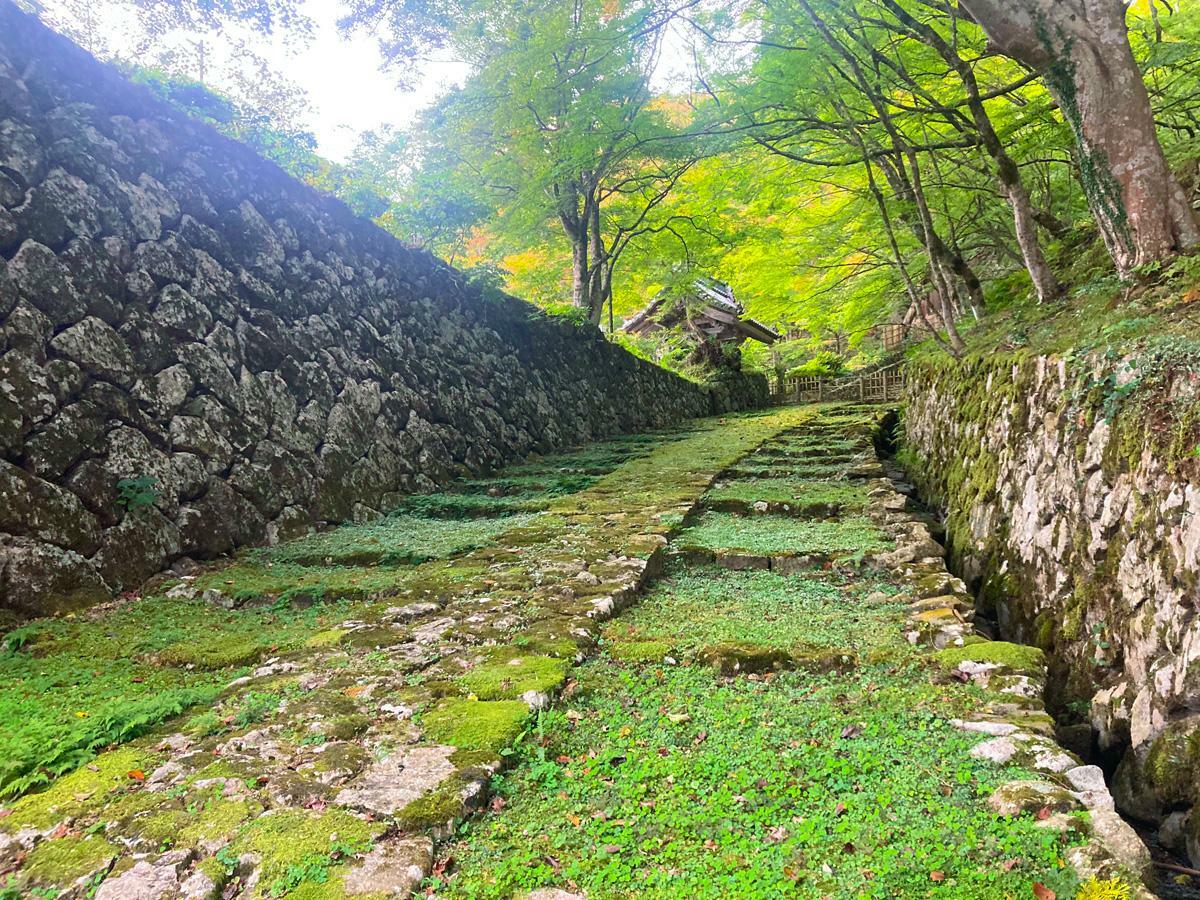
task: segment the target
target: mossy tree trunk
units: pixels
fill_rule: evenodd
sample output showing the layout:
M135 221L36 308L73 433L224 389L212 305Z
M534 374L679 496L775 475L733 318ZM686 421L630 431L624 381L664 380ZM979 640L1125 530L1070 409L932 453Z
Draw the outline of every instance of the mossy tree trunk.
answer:
M1200 227L1184 191L1168 167L1157 133L1148 94L1129 42L1124 0L960 0L960 6L974 18L1001 52L1044 73L1048 87L1075 133L1081 179L1092 211L1108 249L1122 275L1130 275L1137 267L1163 260L1200 245Z

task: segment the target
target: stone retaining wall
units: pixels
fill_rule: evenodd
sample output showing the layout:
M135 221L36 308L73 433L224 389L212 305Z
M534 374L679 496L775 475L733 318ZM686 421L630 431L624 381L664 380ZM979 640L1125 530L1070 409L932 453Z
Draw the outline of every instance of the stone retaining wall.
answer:
M736 390L709 391L632 357L591 330L545 317L517 299L483 297L441 261L414 250L211 129L169 108L6 2L0 0L0 539L0 617L58 612L81 607L135 586L178 556L208 558L242 545L285 538L323 522L366 518L388 508L402 492L421 491L458 474L480 472L527 453L748 405L766 392L751 377Z
M1075 722L1076 745L1116 768L1113 790L1125 813L1160 827L1161 838L1200 865L1200 816L1189 812L1200 797L1200 630L1197 590L1200 556L1200 462L1197 458L1197 380L1194 367L1150 350L1122 358L1098 355L1074 359L998 355L966 362L916 363L909 369L905 423L909 467L925 497L945 509L953 566L979 589L981 610L997 619L1005 638L1042 647L1051 662L1051 700L1061 719Z

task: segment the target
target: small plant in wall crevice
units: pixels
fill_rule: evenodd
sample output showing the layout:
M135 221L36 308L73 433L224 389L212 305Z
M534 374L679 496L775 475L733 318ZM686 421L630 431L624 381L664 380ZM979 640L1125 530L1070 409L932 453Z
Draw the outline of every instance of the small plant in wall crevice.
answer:
M157 480L152 476L140 476L120 479L116 485L118 493L117 504L128 512L133 512L151 507L155 504L161 495L161 491L157 488Z

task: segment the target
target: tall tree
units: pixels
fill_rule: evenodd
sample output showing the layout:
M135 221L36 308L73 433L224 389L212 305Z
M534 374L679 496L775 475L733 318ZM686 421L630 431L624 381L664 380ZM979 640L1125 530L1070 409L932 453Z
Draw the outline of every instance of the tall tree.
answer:
M1148 92L1129 41L1126 0L960 0L960 6L984 29L1001 52L1041 72L1077 138L1080 173L1089 204L1110 254L1122 275L1200 245L1200 225L1184 191L1168 167L1158 136Z

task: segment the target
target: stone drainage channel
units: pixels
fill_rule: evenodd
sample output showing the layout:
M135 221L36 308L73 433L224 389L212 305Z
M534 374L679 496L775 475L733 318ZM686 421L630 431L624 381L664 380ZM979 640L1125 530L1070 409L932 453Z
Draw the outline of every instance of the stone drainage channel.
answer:
M1200 882L1189 859L1176 850L1163 846L1154 827L1129 816L1125 819L1145 845L1154 870L1146 872L1146 881L1154 886L1155 896L1169 900L1195 900L1200 897ZM1106 783L1111 787L1120 753L1111 751L1104 753L1097 749L1097 733L1090 723L1083 723L1063 712L1063 716L1056 718L1056 732L1062 735L1062 741L1085 761L1097 764L1103 771ZM910 498L910 505L915 509L928 510L915 486L907 481L906 472L892 461L893 447L889 438L880 441L881 455L895 487ZM979 632L992 637L1005 638L1000 622L988 617L976 622ZM881 434L891 435L898 421L893 413L885 417ZM937 533L941 532L940 524L935 522ZM1124 816L1124 812L1119 806L1116 811ZM977 585L970 585L971 590L977 590Z
M891 481L874 453L875 411L823 408L723 420L631 464L487 547L425 569L295 654L266 662L207 709L109 752L5 810L0 821L0 865L13 896L157 898L407 896L413 890L444 897L909 896L1152 896L1139 883L1150 861L1132 829L1116 814L1102 774L1059 746L1041 700L1046 668L1035 650L983 639L973 631L973 598L947 568L926 516Z

